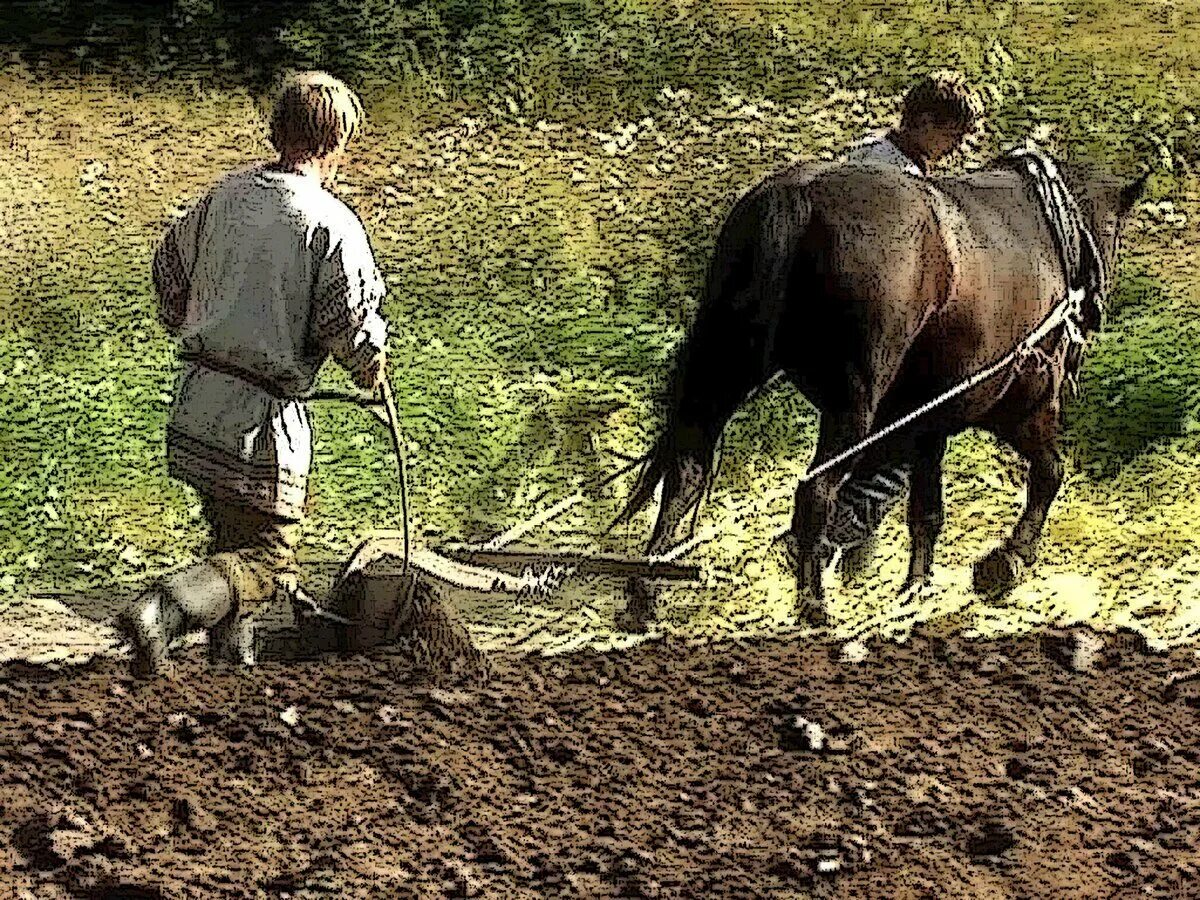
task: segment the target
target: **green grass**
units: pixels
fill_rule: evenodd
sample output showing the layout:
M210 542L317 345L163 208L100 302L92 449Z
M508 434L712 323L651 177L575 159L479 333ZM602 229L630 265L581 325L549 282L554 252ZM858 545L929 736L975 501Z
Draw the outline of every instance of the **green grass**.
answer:
M666 362L692 309L717 227L738 194L764 173L790 162L825 153L887 121L896 101L880 61L908 53L914 66L938 47L914 25L942 8L913 2L893 25L850 3L843 52L870 63L861 78L844 74L832 94L815 88L785 103L769 78L759 94L662 94L629 120L533 119L476 109L464 122L415 132L379 117L346 175L348 198L363 213L391 286L393 381L412 452L412 500L422 541L487 537L545 506L647 446L657 423L653 403ZM238 92L199 94L168 86L136 97L98 84L53 85L13 76L4 82L15 110L14 151L0 166L0 323L0 591L96 590L150 576L195 555L204 537L193 495L165 477L163 425L176 368L170 343L154 322L147 269L150 252L168 210L264 145L251 98ZM1004 536L1021 504L1020 468L1011 454L972 434L954 442L947 470L950 519L939 551L940 585L902 609L986 632L1093 614L1110 623L1139 620L1154 636L1175 641L1194 632L1197 492L1195 279L1186 242L1196 235L1190 221L1155 206L1134 228L1109 331L1095 344L1069 418L1070 477L1048 527L1044 559L1010 611L990 610L966 591L966 566ZM1140 91L1153 122L1177 121L1155 193L1186 217L1195 212L1187 155L1189 94L1184 80L1155 88L1140 77L1158 27L1150 10L1112 3L1058 4L1081 17L1055 66L1038 45L1065 28L1050 6L973 3L971 25L945 46L951 59L976 53L1001 105L975 161L1037 121L1058 121L1076 148L1090 143L1118 161L1150 128L1121 130ZM711 574L704 589L668 593L666 615L671 625L696 634L781 626L789 615L791 585L767 545L790 515L791 492L812 451L813 416L796 392L779 386L749 405L730 424L720 477L700 525L725 525L721 538L696 553ZM359 409L317 408L317 462L306 542L312 555L343 556L366 529L398 525L397 491L387 435ZM893 609L907 551L902 522L892 517L878 576L862 588L833 588L842 629L853 632ZM598 542L626 487L532 536L541 543L639 549L646 522ZM612 592L583 595L552 634L601 634ZM548 612L478 609L477 627L508 635ZM986 19L1014 10L1004 54L984 41ZM1166 49L1188 73L1191 45L1181 38ZM57 136L68 122L79 122L88 138L76 144ZM1082 93L1088 72L1113 91ZM1078 60L1099 47L1099 76ZM1128 52L1112 43L1115 28L1128 36Z

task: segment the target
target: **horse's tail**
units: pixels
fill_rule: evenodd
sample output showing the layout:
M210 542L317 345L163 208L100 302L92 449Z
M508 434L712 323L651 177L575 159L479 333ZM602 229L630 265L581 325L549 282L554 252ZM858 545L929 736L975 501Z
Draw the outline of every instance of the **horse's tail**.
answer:
M613 523L613 527L629 522L635 514L649 503L658 485L662 481L669 466L675 460L675 454L668 444L668 433L665 429L658 435L650 452L647 456L632 493L621 511Z
M702 305L690 333L676 353L662 400L665 410L664 424L657 434L629 499L613 524L618 525L628 522L639 511L649 504L659 485L665 478L676 477L683 446L695 442L695 434L690 441L681 426L687 409L696 407L694 380L687 377L689 363L707 357L711 351L703 334L707 330L702 324L707 312Z
M666 415L635 488L615 524L624 523L649 503L661 481L679 477L679 463L688 456L702 467L707 489L713 475L713 458L721 433L732 414L773 375L776 369L775 342L784 315L795 258L811 217L811 204L803 187L768 181L741 199L725 222L715 250L704 295L689 333L676 352L664 399Z

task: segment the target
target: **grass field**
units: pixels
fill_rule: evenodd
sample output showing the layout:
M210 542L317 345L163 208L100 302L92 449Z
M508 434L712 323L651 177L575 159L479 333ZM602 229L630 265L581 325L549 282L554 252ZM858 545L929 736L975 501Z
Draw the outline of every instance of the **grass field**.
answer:
M822 155L888 121L897 99L844 77L813 98L787 103L750 94L690 94L686 84L667 85L636 119L585 125L577 118L528 120L517 112L478 110L450 126L422 129L375 98L380 113L344 178L347 197L363 214L392 288L393 378L412 451L413 506L422 540L479 538L501 530L645 448L653 431L655 387L690 312L716 228L738 194L766 172L796 160ZM203 535L194 496L167 480L161 442L176 365L169 342L154 321L147 261L164 219L226 169L266 153L253 98L178 84L133 92L93 79L50 82L11 70L1 76L8 107L0 127L0 323L0 594L15 598L46 590L103 590L157 573L197 553ZM1066 4L1029 4L1013 22L995 18L1012 50L1006 63L985 40L991 20L978 3L968 32L982 62L1002 70L989 85L1008 111L966 163L1031 128L1054 138L1056 122L1120 161L1154 134L1155 193L1131 231L1113 321L1092 352L1070 420L1071 459L1067 484L1052 514L1042 563L1008 609L987 608L966 591L968 563L1005 535L1022 499L1016 459L975 435L955 442L948 465L949 521L940 547L938 588L905 604L906 621L879 626L890 634L921 618L947 615L984 634L1093 615L1108 624L1137 623L1156 638L1176 642L1200 630L1200 555L1194 547L1200 508L1195 369L1200 340L1193 264L1195 188L1189 167L1196 48L1183 5L1092 3L1072 23ZM792 490L812 451L813 417L805 401L782 388L755 402L731 424L722 472L701 528L756 510L696 554L710 569L706 587L669 595L667 625L695 634L777 628L787 622L792 590L767 543L789 516ZM318 459L306 545L313 556L343 556L366 529L397 525L395 480L385 433L357 409L318 409ZM542 621L546 642L606 641L611 588L602 586L567 609L475 610L474 623L498 643ZM871 626L894 609L907 546L900 520L888 521L879 574L863 587L836 591L834 616L847 633ZM542 543L591 545L618 506L624 484L611 497L532 536ZM1080 91L1079 59L1095 54L1095 84L1114 85L1112 96ZM1137 107L1149 111L1120 134L1100 127ZM643 523L607 541L632 550L643 542ZM1057 76L1049 40L1069 36ZM865 41L886 44L888 33L864 19ZM1145 74L1156 59L1166 75L1154 86ZM1019 88L1028 120L1011 112Z

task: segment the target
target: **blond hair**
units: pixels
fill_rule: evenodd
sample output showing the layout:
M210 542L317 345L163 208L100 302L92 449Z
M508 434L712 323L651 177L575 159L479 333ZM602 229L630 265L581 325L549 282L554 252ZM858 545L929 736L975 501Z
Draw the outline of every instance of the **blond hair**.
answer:
M324 72L308 71L285 75L277 93L270 122L270 140L280 154L293 154L313 158L320 158L344 148L361 127L363 111L360 99L344 82Z
M964 132L971 131L980 114L979 102L962 77L954 72L942 72L926 76L917 81L905 94L902 105L902 127L909 127L917 124L923 119L939 124L951 125Z

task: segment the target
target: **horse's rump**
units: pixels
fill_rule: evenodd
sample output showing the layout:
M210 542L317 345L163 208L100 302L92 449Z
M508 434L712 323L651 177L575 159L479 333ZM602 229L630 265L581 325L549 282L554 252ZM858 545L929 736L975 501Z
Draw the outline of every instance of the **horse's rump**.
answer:
M1066 296L1065 273L1042 207L1023 176L1014 170L992 170L957 178L924 181L898 173L861 169L844 173L841 184L854 184L867 201L839 207L837 195L829 197L830 214L814 203L814 216L832 216L840 227L828 236L830 247L853 246L853 278L839 272L833 283L852 286L850 291L818 292L819 302L831 305L849 304L862 310L858 318L871 324L849 340L862 342L856 356L871 368L871 381L886 385L874 409L877 425L886 425L996 362L1034 331ZM1003 373L929 415L921 425L930 429L974 422L989 414L1016 370ZM909 184L907 193L892 187L900 179Z

